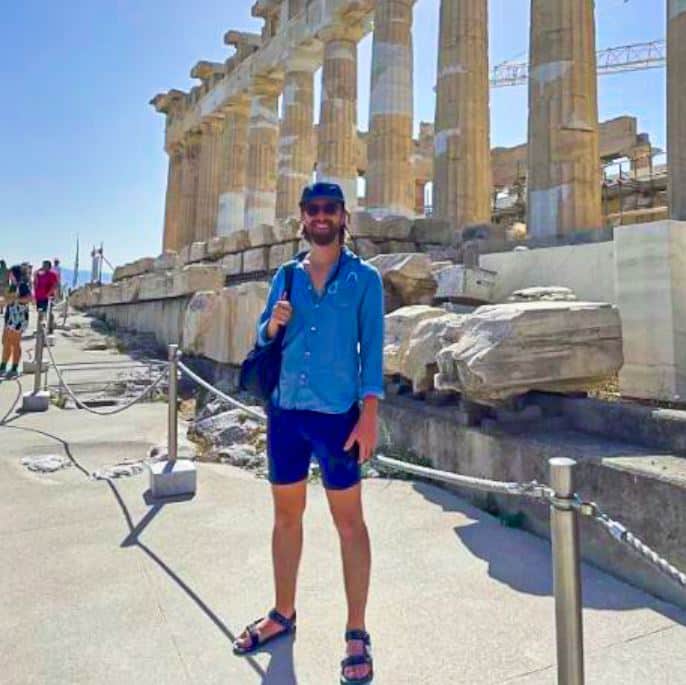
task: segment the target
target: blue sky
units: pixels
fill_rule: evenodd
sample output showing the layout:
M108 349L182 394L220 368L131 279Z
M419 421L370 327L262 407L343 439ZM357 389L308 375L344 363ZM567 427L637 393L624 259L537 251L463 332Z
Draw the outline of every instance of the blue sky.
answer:
M160 252L167 162L163 149L163 119L147 103L154 94L175 87L186 90L193 84L188 71L200 59L223 61L231 54L221 40L226 29L258 30L261 23L249 16L253 0L206 0L194 3L184 0L27 0L5 4L0 32L0 81L4 87L0 114L0 256L12 262L59 255L70 266L77 232L83 249L104 241L107 256L115 264ZM640 130L650 132L654 145L665 147L665 70L653 70L606 77L600 79L600 118L636 114ZM599 48L663 38L665 33L665 1L652 0L650 13L642 0L596 0ZM439 0L418 0L415 9L415 96L417 120L433 120L437 30ZM490 0L491 65L515 58L527 60L529 0ZM492 145L513 145L525 141L527 122L526 87L492 90ZM367 128L371 36L360 44L360 128Z

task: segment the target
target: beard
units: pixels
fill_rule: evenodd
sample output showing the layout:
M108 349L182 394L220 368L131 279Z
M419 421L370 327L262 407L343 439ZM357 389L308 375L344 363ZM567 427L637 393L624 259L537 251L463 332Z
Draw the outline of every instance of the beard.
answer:
M310 227L305 229L305 235L310 241L312 243L322 247L330 245L339 239L341 227L327 221L327 229Z

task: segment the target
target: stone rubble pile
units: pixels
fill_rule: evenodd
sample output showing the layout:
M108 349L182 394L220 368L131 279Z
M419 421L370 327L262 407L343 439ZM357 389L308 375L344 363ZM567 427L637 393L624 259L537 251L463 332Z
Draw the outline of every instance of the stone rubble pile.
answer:
M529 302L481 307L463 321L458 342L442 349L437 355L438 371L434 382L438 390L453 390L472 400L485 404L494 404L532 390L559 392L586 391L613 378L623 365L621 323L617 308L609 304L576 302Z
M384 372L387 376L401 376L411 384L414 393L425 393L434 389L458 393L467 399L484 404L496 404L532 390L559 392L586 391L613 378L623 364L621 326L617 307L602 303L542 301L485 306L469 314L446 313L442 309L423 306L403 307L386 316Z

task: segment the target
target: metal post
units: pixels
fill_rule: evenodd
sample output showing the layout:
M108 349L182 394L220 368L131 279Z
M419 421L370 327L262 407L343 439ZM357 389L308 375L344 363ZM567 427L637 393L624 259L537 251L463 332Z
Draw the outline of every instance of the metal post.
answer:
M178 345L169 345L168 349L169 369L168 404L168 444L167 455L168 461L172 462L176 460L177 456L178 441L177 428L177 393L178 371Z
M38 312L38 320L36 333L35 352L35 359L34 386L33 391L35 395L41 391L41 382L44 346L44 312Z
M558 499L563 500L560 504L551 504L551 530L556 620L558 679L558 685L584 685L583 629L582 614L579 542L577 512L569 506L565 506L564 500L572 501L574 494L574 469L576 461L566 458L549 459L550 471L550 483Z
M64 306L62 326L63 330L66 330L66 326L68 314L69 300L69 295L67 294L64 298L63 300Z

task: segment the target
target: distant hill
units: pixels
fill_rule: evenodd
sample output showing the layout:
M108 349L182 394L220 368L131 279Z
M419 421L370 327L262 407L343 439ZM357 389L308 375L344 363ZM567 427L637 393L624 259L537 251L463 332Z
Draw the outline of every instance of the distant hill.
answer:
M90 282L91 273L90 270L78 270L77 285L83 285ZM62 282L71 287L74 273L72 269L62 268L61 272L62 274ZM103 272L102 277L102 283L110 283L111 281L112 274L110 273Z

